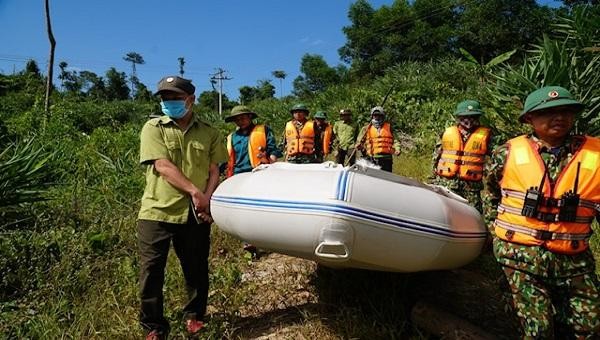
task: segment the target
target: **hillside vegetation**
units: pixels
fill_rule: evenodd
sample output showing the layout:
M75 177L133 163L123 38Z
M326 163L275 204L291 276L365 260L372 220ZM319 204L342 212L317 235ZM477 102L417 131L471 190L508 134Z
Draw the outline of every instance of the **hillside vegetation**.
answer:
M19 339L23 338L126 339L142 336L137 323L138 289L138 261L135 229L137 212L144 184L143 169L138 165L139 131L149 115L158 111L156 99L116 100L63 90L54 93L50 114L43 113L44 78L33 64L15 75L0 75L0 338ZM515 63L508 53L481 65L476 59L447 56L426 61L402 61L367 80L341 82L314 93L282 98L257 99L249 103L259 114L259 121L268 123L280 135L289 116L288 110L292 103L302 99L314 111L321 109L333 115L341 108L351 108L356 122L365 123L370 107L381 104L386 93L390 93L385 105L390 118L405 135L403 154L395 162L394 173L424 180L431 174L431 155L435 141L443 129L454 120L451 115L457 102L469 98L480 99L486 112L484 120L504 139L527 130L516 124L516 117L527 93L543 84L563 85L588 106L576 125L579 132L600 135L600 87L599 19L597 7L592 10L583 8L557 21L552 34L543 36ZM268 297L283 296L298 285L309 295L298 295L305 307L323 302L339 309L304 308L295 317L294 328L280 337L333 338L428 338L410 324L403 301L410 302L412 276L383 273L347 273L335 278L331 272L319 273L313 265L302 263L289 270L275 271L273 275L298 275L299 282L274 282L264 287L250 276L258 265L242 253L240 242L214 228L212 239L209 308L211 318L206 335L211 338L261 336L242 332L239 327L251 327L252 317L269 311L250 308L270 304ZM165 295L167 317L174 326L181 318L177 311L185 290L175 256L169 258ZM195 111L225 134L234 129L214 112L199 104ZM492 260L483 258L472 267L490 279L497 275ZM591 243L596 257L600 260L600 245L595 235ZM286 300L287 305L272 305L273 310L293 307L295 302ZM344 289L336 292L338 280L343 280ZM276 295L255 296L270 290ZM173 333L180 337L182 329L174 329ZM398 304L386 305L387 300Z

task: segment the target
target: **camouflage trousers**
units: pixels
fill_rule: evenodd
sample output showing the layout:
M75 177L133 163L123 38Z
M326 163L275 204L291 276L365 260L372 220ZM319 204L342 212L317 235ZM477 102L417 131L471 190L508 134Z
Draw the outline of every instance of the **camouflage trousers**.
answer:
M595 273L595 265L593 256L590 250L574 255L566 255L553 253L540 246L528 246L511 243L494 238L494 253L506 276L511 292L514 308L522 326L525 339L600 339L600 300L598 279Z
M318 161L316 156L314 155L294 155L296 156L291 156L286 159L286 162L290 163L301 164L317 163L321 163L323 161Z
M460 190L452 190L456 193L464 198L468 201L470 205L477 209L482 215L483 212L483 207L481 198L480 191Z
M480 193L483 188L482 182L470 182L464 181L457 179L450 179L438 176L433 177L435 178L431 178L429 182L432 184L443 186L455 193L466 199L470 205L477 209L481 213L483 214L483 206L481 197Z

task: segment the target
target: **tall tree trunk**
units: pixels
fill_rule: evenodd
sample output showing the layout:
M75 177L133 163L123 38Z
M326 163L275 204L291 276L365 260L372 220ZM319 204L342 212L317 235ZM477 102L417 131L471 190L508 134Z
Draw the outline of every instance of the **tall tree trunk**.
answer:
M54 55L56 43L55 39L53 35L52 30L50 16L49 4L49 0L45 0L45 11L46 25L48 37L50 44L49 58L48 62L47 77L46 89L45 100L45 109L46 119L48 119L50 115L50 109L49 111L50 101L50 96L52 91L53 85L53 71Z

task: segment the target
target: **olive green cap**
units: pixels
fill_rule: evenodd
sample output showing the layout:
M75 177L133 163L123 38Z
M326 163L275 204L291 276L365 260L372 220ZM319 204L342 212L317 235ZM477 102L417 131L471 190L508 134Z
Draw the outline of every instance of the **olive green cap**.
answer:
M558 86L546 86L534 91L527 96L525 103L524 108L519 117L519 121L522 122L526 113L539 111L550 108L562 106L569 106L578 113L584 109L584 105L578 101L574 99L570 92L565 88Z
M254 112L248 107L244 105L239 105L232 108L230 115L225 118L225 122L231 122L235 120L235 117L239 116L243 114L249 114L251 115L251 119L257 118L257 114Z
M171 91L185 94L190 95L194 94L195 90L195 86L191 82L191 80L186 79L176 76L166 76L159 81L157 85L157 90L153 95L159 95L163 91Z
M317 111L314 116L314 118L319 119L326 119L327 117L326 118L326 113L323 111Z
M352 113L350 109L341 109L340 111L340 115L351 115Z
M290 109L290 113L292 113L295 111L305 111L303 112L309 113L309 111L306 105L302 103L297 103Z
M479 102L474 100L467 100L463 101L458 104L454 113L455 116L464 116L481 115L484 113Z

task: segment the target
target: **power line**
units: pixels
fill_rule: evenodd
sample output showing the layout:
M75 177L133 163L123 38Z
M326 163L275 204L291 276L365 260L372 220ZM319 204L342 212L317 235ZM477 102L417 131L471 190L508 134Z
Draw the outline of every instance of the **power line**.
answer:
M390 32L396 29L400 29L418 21L431 18L438 15L442 14L446 11L451 9L454 7L460 7L468 5L477 1L478 0L465 0L460 3L452 3L447 6L443 6L433 10L425 15L417 16L408 20L396 23L391 23L386 27L382 27L373 31L373 33L377 34L386 33Z

